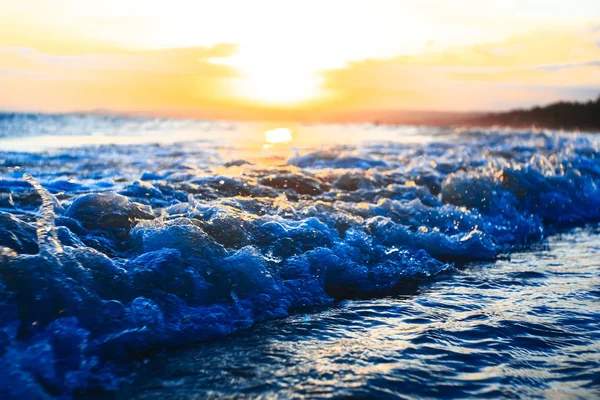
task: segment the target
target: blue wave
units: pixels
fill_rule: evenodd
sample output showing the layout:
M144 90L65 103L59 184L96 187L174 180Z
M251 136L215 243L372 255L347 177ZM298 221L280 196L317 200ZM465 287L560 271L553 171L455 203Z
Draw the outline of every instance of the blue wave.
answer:
M276 169L237 160L224 166L202 147L192 144L85 147L45 154L1 152L0 209L0 395L17 398L69 397L117 390L122 383L122 368L128 360L152 351L226 335L264 320L285 317L296 310L330 304L339 299L388 294L409 280L440 274L468 261L494 259L537 242L559 229L600 221L600 152L596 137L578 134L463 132L421 145L391 143L327 148L292 158ZM221 175L226 167L243 168L236 176Z

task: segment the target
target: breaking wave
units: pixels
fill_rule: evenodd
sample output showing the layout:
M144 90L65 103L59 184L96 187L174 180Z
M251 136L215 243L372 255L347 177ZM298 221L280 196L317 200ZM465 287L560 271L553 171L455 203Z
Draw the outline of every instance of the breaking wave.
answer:
M433 138L426 144L386 143L323 147L299 153L278 164L236 158L224 160L199 144L96 146L45 153L0 152L0 362L0 395L18 398L69 397L119 389L122 364L152 351L225 335L264 320L286 317L297 310L330 304L339 299L384 295L400 288L405 281L436 275L472 260L492 260L528 246L562 228L600 221L600 151L596 137L580 134L532 132L461 132Z

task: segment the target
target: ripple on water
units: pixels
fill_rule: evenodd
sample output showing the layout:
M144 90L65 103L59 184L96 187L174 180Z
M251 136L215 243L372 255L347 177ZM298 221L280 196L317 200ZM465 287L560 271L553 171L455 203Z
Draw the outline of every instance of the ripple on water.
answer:
M570 133L536 132L466 132L429 135L426 141L405 141L406 128L372 128L357 132L348 126L340 132L353 140L344 146L327 137L320 142L305 141L301 130L266 147L235 142L243 137L239 131L208 131L188 142L151 144L144 137L132 142L51 150L40 153L0 151L0 396L22 398L109 395L118 391L137 362L153 352L228 336L233 339L208 343L184 355L169 353L175 373L164 372L165 379L147 378L172 394L272 394L279 389L295 395L347 395L494 396L500 389L534 395L569 388L588 395L595 383L597 275L587 254L596 254L599 246L589 232L566 234L544 246L544 239L567 229L600 221L600 156L597 136ZM576 372L566 386L554 387L554 361L558 356L587 361L587 372ZM227 335L276 319L238 336ZM366 142L380 134L388 141ZM157 395L151 389L130 395ZM29 118L35 126L46 117ZM320 126L321 132L340 128ZM564 360L566 368L578 365Z
M515 253L511 260L498 261L492 264L471 265L447 278L424 282L414 295L368 300L347 300L326 311L297 315L284 320L266 323L228 338L165 354L151 362L124 393L137 399L152 399L192 395L290 397L435 397L537 398L558 397L592 398L600 395L600 311L594 299L580 294L592 295L598 291L599 262L598 237L591 230L581 230L553 238L544 252ZM550 254L561 260L576 253L574 265L543 264ZM484 287L476 287L471 284L483 277L497 284ZM564 280L561 275L567 270L579 271L571 280ZM180 387L172 388L166 383L179 376ZM515 273L521 280L521 284L515 283ZM533 286L528 280L542 281ZM546 289L540 291L535 288L541 285Z

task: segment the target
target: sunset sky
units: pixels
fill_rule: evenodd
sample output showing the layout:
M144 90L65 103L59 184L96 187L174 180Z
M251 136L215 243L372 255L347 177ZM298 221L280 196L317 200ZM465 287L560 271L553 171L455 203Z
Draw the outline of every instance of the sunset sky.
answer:
M0 14L0 110L77 111L97 109L130 112L226 118L258 118L282 115L330 114L374 110L436 110L453 111L505 109L560 100L587 100L600 95L600 1L592 0L447 1L443 0L319 0L288 1L246 0L194 1L116 0L4 0Z

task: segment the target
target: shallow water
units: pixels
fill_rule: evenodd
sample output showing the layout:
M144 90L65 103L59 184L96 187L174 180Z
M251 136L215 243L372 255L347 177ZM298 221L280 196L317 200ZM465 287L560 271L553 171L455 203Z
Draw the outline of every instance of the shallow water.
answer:
M530 397L567 393L591 397L598 385L598 267L593 262L599 239L593 225L600 222L600 140L596 135L564 132L465 131L429 128L358 125L288 125L89 116L16 115L0 115L0 396L12 398L63 398L99 396L146 396L207 394L300 395L401 395L421 397L496 396Z
M529 252L516 253L509 260L469 265L459 271L406 287L409 293L376 299L342 301L330 309L295 315L283 320L264 323L228 338L162 354L144 366L135 383L124 390L119 397L136 399L234 397L297 397L462 398L594 398L600 396L600 262L600 229L577 230L552 237L547 244Z

